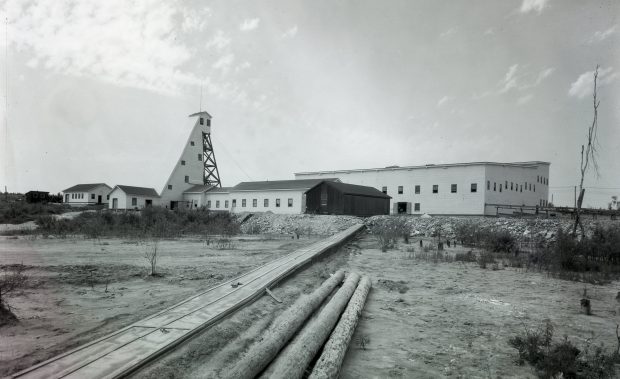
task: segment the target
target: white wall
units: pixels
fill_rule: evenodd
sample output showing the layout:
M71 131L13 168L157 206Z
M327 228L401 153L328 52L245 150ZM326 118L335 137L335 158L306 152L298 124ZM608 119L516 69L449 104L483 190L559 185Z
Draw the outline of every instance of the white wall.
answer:
M108 206L109 209L113 209L113 199L116 198L118 199L118 205L116 209L143 209L146 205L146 200L151 200L153 206L160 205L159 198L152 197L127 194L119 188L115 188L110 194L110 198ZM136 200L136 205L133 205L132 200L134 197Z
M67 192L63 193L63 202L64 202L70 205L78 205L97 204L99 195L103 196L102 197L102 204L107 204L108 200L106 198L108 194L112 189L106 185L102 185L92 189L88 192ZM72 198L72 194L77 196L77 198ZM67 202L67 194L70 196ZM94 199L92 199L92 195L94 195Z
M200 117L196 117L194 125L183 149L180 157L177 161L168 180L165 184L161 192L161 205L170 208L170 201L182 201L184 197L183 192L197 184L203 184L204 166L202 160L198 160L198 155L202 156L203 152L202 141L202 133L206 132L210 129L207 125L207 118L205 117L203 125L200 125ZM185 175L189 175L189 183L185 182ZM168 190L168 185L172 185L172 189ZM181 165L182 161L185 161L185 165ZM190 144L194 141L194 147Z
M428 166L423 168L374 170L341 172L328 172L320 174L296 174L296 179L309 179L314 178L321 179L337 177L344 183L363 185L373 187L381 191L383 186L387 186L387 194L392 197L390 204L390 212L393 213L395 204L399 202L411 202L411 214L448 214L481 215L484 211L484 179L485 171L482 165L443 167ZM477 192L471 193L471 183L477 183ZM457 184L457 193L451 193L451 184ZM432 193L433 185L439 185L438 193ZM420 185L420 194L415 194L415 185ZM415 212L415 203L420 203L420 210ZM403 186L403 194L398 193L398 186Z
M232 191L229 193L217 193L206 192L205 197L205 203L211 200L210 210L228 210L235 213L246 212L265 212L270 211L277 214L299 214L305 212L305 190L275 190L271 191ZM293 206L289 208L288 203L289 198L293 199ZM280 199L280 207L276 207L276 199ZM268 207L263 206L265 199L268 199ZM257 199L257 207L253 206L253 199ZM246 201L246 206L242 207L244 198ZM233 200L236 200L236 205L233 209ZM224 207L228 199L228 208ZM219 209L217 206L218 199L220 203Z
M197 209L203 206L206 206L205 197L204 193L187 193L183 194L183 199L186 203L185 207L186 206L189 210L189 208L193 209Z
M490 165L486 166L486 180L488 180L490 189L485 192L485 203L489 204L541 206L541 199L543 206L547 204L549 191L549 187L543 179L549 179L549 165L540 164L532 167L492 166ZM497 211L497 207L487 205L486 214L495 215ZM507 209L502 209L501 212L506 213L512 213ZM508 183L508 189L505 188Z

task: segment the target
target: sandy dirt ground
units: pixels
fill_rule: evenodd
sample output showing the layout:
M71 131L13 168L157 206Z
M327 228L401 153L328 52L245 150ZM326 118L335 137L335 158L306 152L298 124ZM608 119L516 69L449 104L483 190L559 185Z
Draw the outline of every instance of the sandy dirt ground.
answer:
M457 378L536 378L535 373L527 366L518 366L515 362L518 352L507 344L508 338L523 331L525 326L535 330L545 318L550 319L555 328L555 338L562 339L565 335L580 347L585 347L588 340L615 349L617 342L615 334L616 323L620 323L618 303L615 299L620 287L618 282L603 286L587 285L587 293L591 298L593 315L588 316L581 312L580 304L585 284L551 278L543 273L523 271L507 267L496 271L480 268L477 263L435 263L420 258L419 244L402 245L396 250L381 253L373 237L367 236L359 241L359 251L348 256L346 268L371 275L373 286L343 366L342 378L383 378L387 377L424 378L450 377ZM462 247L447 248L447 253L465 252L469 250ZM406 250L415 245L413 254Z
M0 327L0 377L25 368L74 347L114 331L170 306L200 290L206 289L317 240L317 238L302 237L294 241L288 236L240 236L232 239L232 249L219 250L213 242L208 247L203 240L189 238L159 241L158 246L158 271L163 275L156 277L149 277L144 253L153 246L143 241L116 239L86 240L82 239L43 239L30 236L10 237L0 237L0 274L9 269L10 265L22 263L27 267L25 273L28 277L27 288L9 298L9 304L21 321L18 325Z

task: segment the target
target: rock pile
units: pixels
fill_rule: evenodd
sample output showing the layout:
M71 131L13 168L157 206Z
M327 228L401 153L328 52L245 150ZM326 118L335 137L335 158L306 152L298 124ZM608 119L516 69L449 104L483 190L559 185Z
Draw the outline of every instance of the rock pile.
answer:
M245 221L241 226L241 231L246 234L287 234L314 235L330 235L346 229L353 225L363 222L360 218L352 216L320 215L299 214L289 215L278 215L271 213L262 213L254 215Z

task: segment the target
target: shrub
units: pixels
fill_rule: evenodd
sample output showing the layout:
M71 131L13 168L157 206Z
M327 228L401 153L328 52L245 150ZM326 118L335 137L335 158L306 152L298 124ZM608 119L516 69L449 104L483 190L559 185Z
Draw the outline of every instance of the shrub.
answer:
M477 260L478 264L482 269L486 269L488 265L497 263L496 262L494 256L491 252L485 251L484 251L478 256Z
M585 351L580 350L566 337L560 342L553 342L554 327L549 320L545 320L544 324L535 331L525 329L522 335L511 337L507 343L518 350L519 356L518 363L522 365L526 362L532 365L540 378L554 378L558 377L575 378L613 378L615 374L615 353L606 353L602 347L597 347L590 353L590 346L586 346Z
M403 237L408 244L408 238L410 233L406 218L402 217L387 217L385 218L377 219L369 228L371 234L375 235L379 243L381 250L384 252L395 247L399 237Z
M466 262L476 262L477 260L476 256L475 255L472 251L468 251L467 253L456 253L454 259L455 261Z

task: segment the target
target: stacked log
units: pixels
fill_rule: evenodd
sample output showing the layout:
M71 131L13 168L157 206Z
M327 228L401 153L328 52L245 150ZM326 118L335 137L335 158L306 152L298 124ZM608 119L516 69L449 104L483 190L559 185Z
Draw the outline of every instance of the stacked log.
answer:
M293 340L285 352L281 353L273 364L273 370L270 376L272 378L283 378L287 379L302 378L306 369L331 333L348 303L356 288L360 278L358 274L354 273L350 273L342 286L316 317L312 320L301 330L299 335Z
M360 281L358 286L336 327L324 347L321 355L314 367L309 379L333 379L338 378L341 367L350 342L364 307L366 299L371 287L371 281L368 277L364 276Z
M338 271L322 284L319 288L309 295L300 297L295 303L276 318L261 340L252 345L237 364L223 377L230 378L253 378L259 374L276 356L281 349L293 336L308 318L323 302L343 280L344 276L344 271Z

